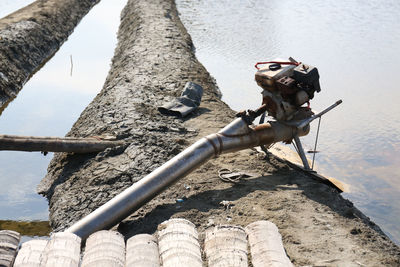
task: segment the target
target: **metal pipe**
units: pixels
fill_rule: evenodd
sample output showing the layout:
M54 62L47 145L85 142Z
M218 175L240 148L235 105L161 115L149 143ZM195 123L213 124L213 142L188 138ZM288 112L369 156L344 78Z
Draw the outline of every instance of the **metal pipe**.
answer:
M295 141L298 152L299 155L301 159L305 170L311 170L311 168L309 166L308 161L305 155L304 150L302 146L301 142L298 136L296 134L294 137L294 141Z
M314 120L320 117L325 114L329 111L331 110L342 103L343 101L341 100L339 100L321 112L315 115L314 115L309 118L302 121L298 126L299 129L304 127L310 123Z
M298 129L292 126L288 126L275 122L263 124L256 127L249 127L245 121L241 118L237 118L232 122L216 134L211 134L201 139L134 184L112 199L94 211L71 226L65 231L74 233L79 236L84 240L92 233L104 229L108 229L123 220L147 202L181 178L182 178L201 165L210 159L224 153L232 152L261 145L268 145L280 141L288 141L296 135L303 136L309 133L309 126L304 129Z

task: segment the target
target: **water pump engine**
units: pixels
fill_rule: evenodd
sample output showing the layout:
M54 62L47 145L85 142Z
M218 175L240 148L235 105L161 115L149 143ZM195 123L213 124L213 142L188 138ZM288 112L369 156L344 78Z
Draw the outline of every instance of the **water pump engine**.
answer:
M65 232L71 232L85 239L93 232L110 228L118 223L138 209L145 203L207 161L222 154L259 146L266 149L275 143L282 141L291 143L292 138L295 142L296 148L306 171L313 174L315 178L333 185L342 191L341 186L337 187L334 182L316 174L309 165L300 141L300 137L308 134L310 128L309 124L341 103L341 99L318 114L313 114L309 106L302 106L313 98L315 91L320 92L319 77L317 68L291 60L287 62L279 61L257 63L256 81L263 89L263 104L258 109L243 111L236 114L237 118L217 133L211 134L201 139L152 172L100 207L68 228ZM277 120L276 121L262 122L266 111ZM260 125L253 125L254 120L261 115ZM257 67L262 64L267 65L262 68ZM316 152L316 142L314 149Z
M290 58L289 61L279 60L264 62L258 62L255 66L258 70L255 75L255 79L258 85L263 88L263 104L265 104L269 115L273 117L278 121L286 121L303 119L312 115L309 105L309 101L313 98L315 92L320 92L319 75L317 68L303 63L298 62ZM258 65L265 65L259 69ZM302 106L307 102L308 106Z

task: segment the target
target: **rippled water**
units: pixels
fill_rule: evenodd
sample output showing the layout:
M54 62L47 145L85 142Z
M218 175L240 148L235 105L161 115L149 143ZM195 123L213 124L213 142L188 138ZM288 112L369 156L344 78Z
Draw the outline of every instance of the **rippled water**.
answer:
M76 28L74 32L53 58L38 72L31 78L15 100L10 103L0 116L0 134L10 134L44 136L64 136L69 130L80 114L102 87L109 69L116 41L116 34L120 19L120 12L127 1L121 0L103 0L95 6ZM52 154L44 156L39 153L16 152L0 151L0 220L48 220L48 208L47 201L35 193L36 186L45 175L48 164L52 158ZM20 8L34 1L24 0L15 1L0 1L0 15L5 15ZM73 66L71 77L71 55Z
M320 172L337 178L351 185L351 192L343 195L352 201L398 243L400 242L400 108L397 102L400 97L400 77L399 72L400 52L400 0L343 1L257 0L201 0L197 1L177 0L178 9L182 19L193 39L196 49L196 55L215 78L223 94L223 100L236 110L258 107L261 101L260 89L254 81L255 68L254 64L258 61L292 56L298 60L318 67L321 78L322 92L316 95L312 102L312 107L316 110L321 110L339 99L343 99L343 104L323 117L318 148L322 152L317 155L317 165ZM314 123L313 132L304 141L305 149L312 149L317 123Z

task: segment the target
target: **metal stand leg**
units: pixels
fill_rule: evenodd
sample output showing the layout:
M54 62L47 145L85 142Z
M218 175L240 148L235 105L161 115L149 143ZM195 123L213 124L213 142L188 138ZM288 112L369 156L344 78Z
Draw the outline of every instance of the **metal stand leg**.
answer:
M296 144L298 151L298 153L301 159L305 170L310 171L308 170L312 170L311 169L309 165L303 149L302 145L298 136L299 135L295 135L294 138L294 140Z

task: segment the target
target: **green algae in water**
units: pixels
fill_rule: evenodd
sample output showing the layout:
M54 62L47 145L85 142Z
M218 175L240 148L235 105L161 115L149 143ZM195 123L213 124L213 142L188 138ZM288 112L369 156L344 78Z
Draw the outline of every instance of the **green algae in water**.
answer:
M18 232L22 235L29 236L48 236L52 230L50 226L48 221L20 221L4 220L0 220L0 230L12 230Z

